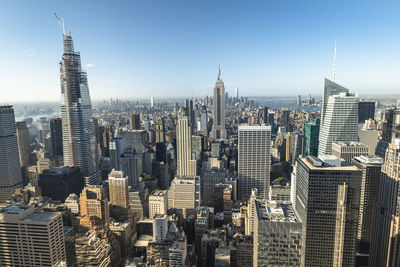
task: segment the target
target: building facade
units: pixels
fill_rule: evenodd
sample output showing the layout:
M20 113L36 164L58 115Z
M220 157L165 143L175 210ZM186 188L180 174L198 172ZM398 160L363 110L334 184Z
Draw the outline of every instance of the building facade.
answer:
M225 139L226 137L225 118L225 90L223 81L221 79L221 72L219 68L218 73L218 77L214 87L213 110L213 124L212 128L211 137L215 139Z

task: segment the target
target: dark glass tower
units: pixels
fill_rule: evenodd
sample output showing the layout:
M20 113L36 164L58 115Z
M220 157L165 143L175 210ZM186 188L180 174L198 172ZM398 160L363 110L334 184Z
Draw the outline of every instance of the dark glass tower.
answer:
M51 148L52 154L58 156L62 156L63 154L62 129L62 119L60 118L50 119L51 142Z
M64 31L63 38L64 53L60 62L60 74L62 101L61 105L62 123L63 148L64 164L67 166L78 166L85 178L85 184L95 184L100 181L101 177L98 164L98 150L96 144L96 138L92 114L92 110L87 78L87 74L81 69L81 60L79 52L74 52L73 40L71 34Z

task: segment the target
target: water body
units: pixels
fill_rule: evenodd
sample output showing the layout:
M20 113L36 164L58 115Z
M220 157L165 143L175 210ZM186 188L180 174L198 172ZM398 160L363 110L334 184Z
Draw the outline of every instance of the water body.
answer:
M277 109L288 108L291 110L295 110L313 112L317 112L321 110L322 109L318 106L299 106L296 104L296 100L289 99L275 98L264 98L260 97L260 98L255 97L253 98L249 98L249 100L253 100L260 106L266 106L270 108L271 109Z

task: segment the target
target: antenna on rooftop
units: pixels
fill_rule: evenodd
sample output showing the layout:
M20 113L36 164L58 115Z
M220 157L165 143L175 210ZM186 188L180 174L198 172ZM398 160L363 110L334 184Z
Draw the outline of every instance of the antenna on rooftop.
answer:
M335 41L334 52L334 59L333 74L333 81L336 82L336 53L337 41L337 37L335 37Z

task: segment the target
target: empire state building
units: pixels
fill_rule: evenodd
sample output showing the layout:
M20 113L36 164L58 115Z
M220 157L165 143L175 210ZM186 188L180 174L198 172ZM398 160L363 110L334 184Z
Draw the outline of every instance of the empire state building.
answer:
M219 68L218 70L218 77L214 87L213 106L213 124L212 128L211 137L215 139L225 139L226 137L225 120L225 90L223 81L221 79L221 72Z
M66 33L63 24L63 44L64 52L60 63L61 99L62 129L63 141L64 166L78 166L85 178L85 184L97 184L101 179L101 174L98 164L98 150L96 145L96 141L92 110L87 78L87 73L82 70L80 54L74 50L73 40L70 32Z

